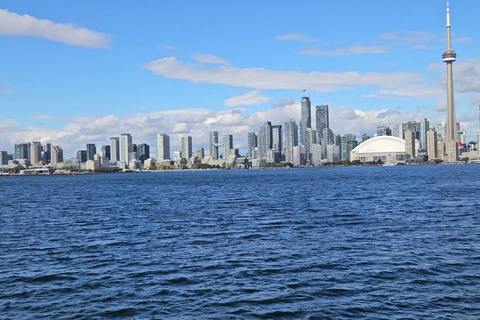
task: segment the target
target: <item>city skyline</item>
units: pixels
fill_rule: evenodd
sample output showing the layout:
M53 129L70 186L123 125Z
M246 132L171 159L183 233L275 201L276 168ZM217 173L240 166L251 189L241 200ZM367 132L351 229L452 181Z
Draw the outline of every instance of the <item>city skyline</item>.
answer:
M66 156L88 143L95 143L98 147L109 143L110 137L129 131L136 141L150 144L155 155L156 135L163 132L169 135L173 150L180 150L181 136L194 136L194 146L208 147L209 131L234 135L234 148L247 152L247 133L258 129L266 121L283 126L289 119L300 120L300 97L309 96L312 103L312 125L315 105L330 105L330 126L336 134L373 134L378 126L428 118L432 126L445 121L446 103L446 74L444 64L438 59L445 47L445 1L388 3L375 1L360 4L346 1L322 3L302 1L295 5L283 2L249 3L229 3L213 2L201 5L193 2L149 4L132 13L126 1L119 1L116 5L96 4L99 12L115 12L117 16L89 15L88 2L69 5L47 3L40 6L32 1L4 1L0 26L1 56L5 62L0 70L0 97L2 101L0 150L11 150L14 144L30 141L51 142L62 147ZM454 70L457 119L467 131L468 140L476 140L478 125L479 78L478 31L471 29L479 3L472 1L450 1L454 27L452 38L455 49L461 53ZM322 21L300 15L308 6L321 8ZM191 19L182 19L183 27L172 31L173 19L166 16L183 12ZM40 19L48 19L53 25L35 30L26 27L26 21L40 25ZM121 28L120 21L130 15L133 23ZM278 18L287 12L291 22L286 25ZM385 12L395 12L395 17L383 18ZM199 19L196 13L219 19ZM68 37L76 30L83 36ZM136 25L143 18L145 23Z

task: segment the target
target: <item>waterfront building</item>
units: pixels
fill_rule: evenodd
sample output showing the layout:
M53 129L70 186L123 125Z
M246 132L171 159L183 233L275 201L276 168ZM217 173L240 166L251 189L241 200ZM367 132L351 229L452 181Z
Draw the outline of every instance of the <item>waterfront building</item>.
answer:
M15 144L14 149L14 157L12 157L16 160L21 159L27 159L29 158L28 154L29 154L28 144L27 143L23 143L21 144Z
M160 161L170 160L170 137L166 134L162 133L158 133L160 134L157 134L157 160Z
M404 123L397 123L399 124L395 124L392 129L392 136L400 138L400 139L404 139L405 137L405 135L406 127Z
M87 160L87 154L86 150L77 150L76 153L76 157L79 163L85 163Z
M128 165L129 159L129 147L132 143L132 136L128 133L122 133L120 136L119 147L120 145L119 152L119 160L125 164L126 165Z
M193 151L193 156L196 158L201 160L202 159L205 157L204 148L195 148Z
M142 143L137 146L137 158L143 166L144 161L149 158L150 158L150 148L148 144Z
M248 146L247 157L250 158L254 158L255 156L255 149L257 146L257 141L258 135L254 132L248 132Z
M298 129L298 145L303 145L304 137L304 135L303 124L301 120L299 120Z
M137 145L132 143L128 147L128 163L133 160L138 160L137 151Z
M63 162L63 150L61 147L57 146L53 146L52 148L51 146L51 154L50 159L51 157L51 161L50 163L54 166L58 165L59 163Z
M216 131L211 131L213 132L209 132L209 152L211 159L216 160L218 160L219 156L218 151L218 132Z
M406 152L406 141L397 137L389 136L376 136L362 143L353 149L350 153L350 161L358 160L362 163L382 161L384 163L388 163L395 164L399 162L403 162L407 157ZM406 131L411 133L413 137L414 132L410 131Z
M8 155L7 151L0 151L0 165L7 165L8 163Z
M41 157L42 147L40 142L30 142L29 145L29 158L28 160L30 161L31 165L35 165L39 164L42 159Z
M311 145L311 164L315 166L319 166L322 165L323 153L322 149L323 149L321 144L316 143Z
M229 156L234 153L233 146L233 135L224 134L222 137L222 146L223 150L222 157L224 159L228 159Z
M350 161L350 152L356 147L357 147L358 142L356 140L356 136L352 134L346 134L341 136L340 137L340 161Z
M269 150L272 148L272 126L270 121L266 121L261 127L258 136L258 140L259 158L264 159L266 158L267 152Z
M87 160L93 160L96 153L96 145L94 144L86 144Z
M429 121L425 118L424 118L420 120L419 140L420 145L420 149L426 151L428 150L427 138L427 134L429 130Z
M304 140L302 142L305 146L305 137L304 133L305 133L307 129L311 128L311 105L310 98L308 97L302 97L301 104L301 112L302 130L303 138Z
M317 142L322 144L323 140L323 136L324 130L329 128L329 118L328 105L318 105L320 106L316 106L316 115L315 113L316 122Z
M405 134L405 152L407 159L415 158L416 157L415 136L415 131L413 131L409 129L408 128Z
M456 134L458 129L456 127L456 120L454 98L453 71L453 62L456 61L456 54L451 45L450 14L449 3L447 0L447 22L446 26L447 34L447 46L445 51L442 56L442 60L446 63L447 67L447 108L445 140L446 158L447 162L453 162L458 160L458 148Z
M173 154L173 160L176 161L181 160L182 156L182 151L174 151Z
M188 160L191 158L193 153L192 138L191 136L186 136L188 137L183 137L181 138L182 154L182 158L184 158Z
M41 156L43 163L43 164L47 164L51 162L51 143L44 143L42 150Z
M392 132L389 126L377 126L377 136L391 136L392 134Z
M316 139L317 135L316 136L316 131L311 128L307 128L305 132L305 140L306 160L306 164L309 165L313 164L312 155L312 146L317 143Z
M340 160L340 147L334 144L332 144L326 146L326 158L327 162L334 163L339 162Z
M280 125L273 125L272 128L272 148L280 152L280 156L282 156L283 149L282 140L283 142L282 135L282 126Z
M362 141L360 142L365 142L366 141L371 138L369 137L371 136L369 136L365 133L363 133L362 136Z
M101 156L106 158L110 160L111 158L111 146L109 145L104 145L101 147L100 154Z
M284 157L286 162L292 162L293 164L293 148L298 145L298 127L295 121L291 119L289 121L285 122L285 149L284 154L285 152L285 157Z
M293 165L296 166L304 166L306 163L306 153L305 146L301 145L303 146L294 146L293 149Z
M111 145L110 152L110 160L115 161L119 161L120 159L120 148L119 137L111 137L110 140L110 147Z
M430 129L427 133L427 155L429 160L438 158L437 146L437 134L434 129Z

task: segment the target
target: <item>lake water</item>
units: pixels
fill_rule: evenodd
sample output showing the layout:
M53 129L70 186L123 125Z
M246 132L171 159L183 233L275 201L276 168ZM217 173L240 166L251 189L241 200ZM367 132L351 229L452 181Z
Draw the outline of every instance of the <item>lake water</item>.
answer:
M439 166L361 167L302 169L201 171L63 176L0 177L0 319L269 319L273 318L296 319L480 319L480 165Z

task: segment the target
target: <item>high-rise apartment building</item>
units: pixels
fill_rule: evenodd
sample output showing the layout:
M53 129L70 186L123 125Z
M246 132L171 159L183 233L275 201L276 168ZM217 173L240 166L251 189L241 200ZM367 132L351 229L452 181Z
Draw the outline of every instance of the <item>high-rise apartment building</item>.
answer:
M407 159L415 158L416 156L415 143L415 131L414 131L409 128L406 132L405 135L405 151Z
M324 130L329 128L329 118L328 105L318 105L320 106L316 106L316 123L317 141L318 143L322 143Z
M358 143L356 140L356 136L352 134L347 134L340 136L340 161L350 161L350 152L356 147Z
M22 144L15 144L14 149L14 159L28 159L29 150L28 149L28 144L24 143Z
M44 164L47 164L51 162L51 143L44 143L41 156L42 160Z
M266 121L261 127L258 136L258 146L259 158L264 160L267 156L267 151L271 149L272 147L272 126L270 121Z
M247 157L252 158L254 158L255 154L255 149L257 146L257 134L254 132L248 132L248 150Z
M137 146L137 158L141 163L143 166L144 161L149 158L150 158L150 148L148 144L143 143L138 145Z
M40 142L30 142L29 145L29 159L28 159L32 165L34 165L39 164L42 159L41 154L42 150L42 146Z
M437 140L437 134L434 129L430 129L427 133L427 155L429 160L436 159L438 158L438 154L437 149L438 145Z
M181 138L182 154L182 158L188 159L189 161L193 154L192 140L192 137L190 136L186 136L188 137L183 137Z
M302 131L303 139L304 139L302 142L305 146L305 133L308 128L311 128L311 105L310 98L308 97L302 97L301 104L301 113Z
M120 150L119 137L111 137L110 140L110 160L115 161L119 161L120 159Z
M94 144L86 144L87 160L93 160L96 153L96 145Z
M109 160L111 159L111 146L109 145L103 145L101 148L101 156Z
M298 127L295 121L291 119L290 121L285 122L285 161L293 163L294 157L293 153L294 151L294 147L299 145L298 144Z
M137 149L137 145L132 143L128 147L128 164L133 160L138 160Z
M419 140L420 145L420 149L426 151L428 147L427 142L427 133L429 130L429 121L425 118L424 118L420 120Z
M120 145L119 152L119 160L128 166L129 160L129 147L132 143L132 136L128 133L124 133L120 135L119 147Z
M5 151L0 151L0 165L4 165L8 164L8 153Z
M273 125L272 128L272 148L280 152L281 155L283 152L283 147L282 140L283 142L282 135L282 126L280 125Z
M377 136L391 136L392 134L392 132L389 126L377 126Z
M306 164L309 165L313 164L313 154L312 156L313 149L313 145L316 144L316 138L317 136L316 131L311 128L307 128L305 132L305 141L306 159Z
M398 123L393 126L392 132L392 136L397 137L403 139L405 138L405 124L401 123Z
M211 131L213 132L209 132L209 151L211 159L216 160L219 158L218 147L218 132L216 131Z
M63 162L63 150L61 147L57 146L53 146L52 148L51 146L51 157L50 155L51 161L51 165L55 166L60 163Z
M86 163L87 159L87 154L86 150L77 150L76 153L76 157L79 163Z
M157 134L157 160L160 161L170 160L171 159L170 154L170 137L166 134L161 133L163 134Z
M222 142L223 149L222 158L224 159L228 159L233 149L233 135L223 135L222 138Z

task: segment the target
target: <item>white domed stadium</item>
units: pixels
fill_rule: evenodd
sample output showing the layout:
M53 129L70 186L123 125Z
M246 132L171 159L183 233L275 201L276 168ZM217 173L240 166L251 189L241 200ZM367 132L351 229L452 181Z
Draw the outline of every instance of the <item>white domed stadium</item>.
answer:
M385 163L394 164L398 162L403 162L406 158L405 140L391 136L377 136L363 142L350 152L350 161L358 160L363 163L372 162L376 162L380 160Z

